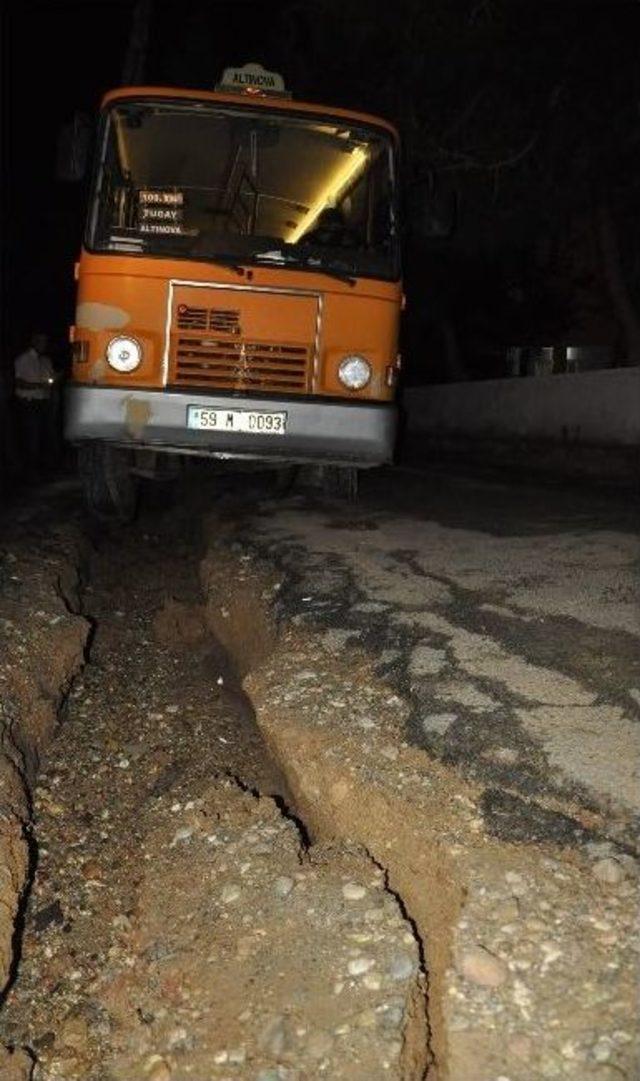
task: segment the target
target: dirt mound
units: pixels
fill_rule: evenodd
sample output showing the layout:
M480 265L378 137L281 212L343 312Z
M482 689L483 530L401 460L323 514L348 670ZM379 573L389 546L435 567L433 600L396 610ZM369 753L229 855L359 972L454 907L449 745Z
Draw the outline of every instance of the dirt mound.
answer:
M415 1081L423 1075L426 1044L414 1036L424 1032L422 975L418 943L382 873L366 854L350 845L310 847L304 828L287 814L285 789L257 728L251 706L220 646L203 632L195 555L175 522L156 532L100 542L87 595L96 628L89 663L71 691L64 724L46 753L35 798L38 864L27 912L20 971L2 1014L2 1040L33 1055L37 1081L314 1081L318 1076L363 1081L396 1076ZM251 626L251 611L230 624L238 632Z
M212 787L193 800L166 805L158 815L158 827L145 841L145 875L139 890L135 916L135 968L111 992L105 979L103 998L119 1036L109 1066L113 1077L128 1081L154 1077L223 1079L228 1078L312 1078L325 1072L330 1078L372 1079L398 1075L404 1032L420 974L417 944L393 897L385 891L381 873L365 856L343 851L317 849L306 855L296 826L282 815L273 800L254 798L229 783ZM131 1029L130 1018L137 1015L145 1021Z
M57 723L59 708L75 674L82 666L89 625L71 609L77 604L78 579L77 566L80 559L80 540L74 528L58 529L47 536L17 526L0 539L0 809L2 813L0 824L0 995L10 977L14 958L15 921L29 869L29 852L26 833L30 819L31 791L42 752ZM12 1058L11 1070L17 1070L16 1060Z
M597 814L572 804L567 821L584 824L570 847L544 837L520 845L500 843L483 816L487 791L407 740L411 702L379 675L380 642L360 642L344 624L343 596L370 620L381 608L367 596L351 596L336 560L325 559L301 537L286 536L288 562L279 559L282 551L262 520L245 520L225 558L212 521L212 554L205 567L210 613L220 604L221 586L236 566L244 534L246 558L235 582L234 601L244 612L265 594L275 572L283 584L271 612L281 634L269 657L244 680L261 731L287 779L294 804L316 838L357 840L386 872L423 942L428 983L429 1033L435 1064L428 1075L452 1081L522 1081L551 1077L608 1081L618 1074L633 1076L639 1046L632 1021L637 997L637 862L603 837L594 839L604 824ZM431 661L436 649L419 658Z

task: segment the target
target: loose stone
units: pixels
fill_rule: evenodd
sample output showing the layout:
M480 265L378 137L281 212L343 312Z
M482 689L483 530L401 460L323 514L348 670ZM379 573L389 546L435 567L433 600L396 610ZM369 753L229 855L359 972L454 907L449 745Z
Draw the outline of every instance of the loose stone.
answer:
M393 958L389 968L389 974L393 980L398 981L404 980L410 977L413 973L415 969L414 961L408 956L404 954L398 954Z
M625 870L622 864L613 857L608 857L597 861L593 866L593 873L597 880L604 884L611 885L618 885L625 879Z
M384 1028L396 1028L401 1024L404 1017L404 1009L402 1005L398 1004L390 1004L381 1010L381 1022Z
M489 987L496 987L501 985L506 979L508 975L508 968L502 960L483 947L479 946L466 951L463 955L461 961L461 970L464 977L472 982Z
M601 1037L597 1042L593 1048L592 1053L595 1060L600 1063L608 1062L611 1057L613 1050L613 1041L607 1037Z
M527 885L525 880L521 874L517 872L508 871L505 875L505 880L510 887L512 894L516 897L522 897L527 891Z
M284 899L290 894L293 889L295 884L293 879L285 876L281 876L276 879L274 887L274 891L277 896Z
M366 888L355 883L345 883L342 889L343 896L346 900L353 901L361 900L366 896L367 892Z
M353 976L358 976L369 972L375 963L374 959L363 957L359 957L350 961L347 966L349 974Z

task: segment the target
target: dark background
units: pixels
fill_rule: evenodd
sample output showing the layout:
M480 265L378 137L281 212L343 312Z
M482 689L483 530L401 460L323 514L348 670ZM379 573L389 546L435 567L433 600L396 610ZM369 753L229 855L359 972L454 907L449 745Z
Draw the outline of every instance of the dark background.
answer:
M219 0L154 0L144 82L212 89L224 67L254 60L281 72L296 97L378 112L398 124L404 143L404 185L427 179L435 195L454 196L458 206L455 235L425 243L406 237L405 270L409 306L403 342L409 382L503 375L507 345L585 344L606 347L610 363L640 362L640 219L638 214L640 125L640 4L635 0L393 0ZM84 191L55 180L56 144L60 128L76 111L95 112L102 92L120 83L135 4L130 0L25 0L5 5L3 17L3 364L7 367L34 328L52 333L58 358L63 360L67 327L73 320L73 266L81 241Z

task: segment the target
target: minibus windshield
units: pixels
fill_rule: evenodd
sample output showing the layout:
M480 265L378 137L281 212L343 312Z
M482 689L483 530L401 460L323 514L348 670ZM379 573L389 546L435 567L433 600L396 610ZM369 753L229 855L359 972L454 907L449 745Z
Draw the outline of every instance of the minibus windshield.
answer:
M394 197L394 148L392 139L382 130L331 116L289 116L259 108L212 105L207 103L148 100L117 103L105 112L86 242L89 250L214 261L331 270L337 275L398 278L398 242Z

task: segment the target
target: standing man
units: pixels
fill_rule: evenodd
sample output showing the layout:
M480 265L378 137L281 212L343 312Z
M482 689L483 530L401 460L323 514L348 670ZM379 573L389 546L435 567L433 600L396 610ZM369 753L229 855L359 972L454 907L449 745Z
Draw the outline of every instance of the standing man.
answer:
M15 379L15 392L18 406L25 458L28 473L33 478L40 472L44 464L49 441L51 404L55 380L55 374L51 360L47 354L48 340L46 334L36 333L32 336L30 347L16 358L14 363Z

